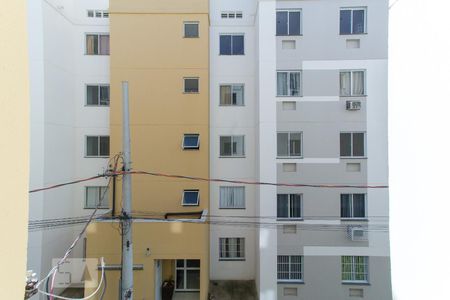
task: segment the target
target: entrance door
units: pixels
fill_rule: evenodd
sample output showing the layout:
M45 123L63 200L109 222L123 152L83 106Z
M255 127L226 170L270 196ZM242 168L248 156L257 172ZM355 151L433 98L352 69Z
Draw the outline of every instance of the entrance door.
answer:
M162 293L161 289L162 285L162 260L155 260L155 264L154 268L155 272L154 279L155 277L155 300L162 300Z

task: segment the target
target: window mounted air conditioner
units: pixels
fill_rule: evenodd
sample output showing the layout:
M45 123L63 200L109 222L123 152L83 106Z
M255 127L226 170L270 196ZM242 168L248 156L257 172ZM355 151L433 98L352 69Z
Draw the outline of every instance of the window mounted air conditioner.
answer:
M348 229L348 234L349 238L353 241L367 241L368 239L368 230L362 227L349 226Z
M362 109L361 108L361 101L347 101L346 104L346 109L350 111L354 111Z

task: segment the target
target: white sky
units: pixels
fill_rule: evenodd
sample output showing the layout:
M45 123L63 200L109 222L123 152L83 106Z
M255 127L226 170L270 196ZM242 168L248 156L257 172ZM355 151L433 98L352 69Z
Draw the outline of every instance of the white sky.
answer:
M400 0L390 9L390 96L389 100L390 144L390 165L391 241L393 288L395 300L429 300L450 299L450 216L450 195L448 190L450 186L450 32L450 13L448 0Z

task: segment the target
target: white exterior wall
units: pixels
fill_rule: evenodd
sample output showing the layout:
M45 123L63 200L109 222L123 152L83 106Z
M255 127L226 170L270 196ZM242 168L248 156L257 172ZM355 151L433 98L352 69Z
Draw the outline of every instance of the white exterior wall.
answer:
M85 56L85 33L94 32L108 32L108 19L87 18L87 9L108 9L108 0L94 0L39 1L29 0L28 6L30 38L29 49L30 56L31 110L31 163L30 188L37 188L54 184L92 176L103 172L107 162L104 158L84 158L85 135L109 135L109 107L86 107L85 83L109 83L109 56ZM85 196L83 183L72 186L31 194L30 201L30 220L75 217L89 215L92 211L84 209ZM61 257L81 229L81 225L33 232L29 233L28 269L32 269L42 276L50 270L52 258ZM83 257L83 241L80 241L73 253L72 257ZM103 179L86 183L86 185L106 185Z

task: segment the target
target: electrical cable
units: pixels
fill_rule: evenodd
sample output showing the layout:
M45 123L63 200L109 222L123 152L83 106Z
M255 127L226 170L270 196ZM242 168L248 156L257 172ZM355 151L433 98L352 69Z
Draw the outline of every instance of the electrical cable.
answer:
M29 193L34 193L47 190L53 189L69 185L71 185L83 182L94 180L100 178L105 177L105 174L101 174L87 178L81 179L63 183L50 186L41 188L35 189L30 190Z

